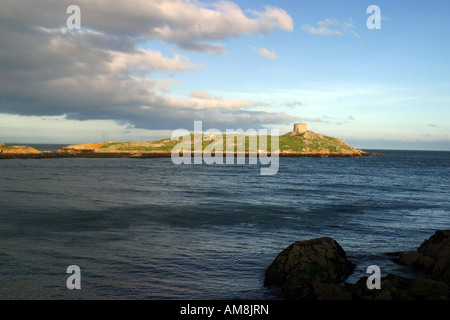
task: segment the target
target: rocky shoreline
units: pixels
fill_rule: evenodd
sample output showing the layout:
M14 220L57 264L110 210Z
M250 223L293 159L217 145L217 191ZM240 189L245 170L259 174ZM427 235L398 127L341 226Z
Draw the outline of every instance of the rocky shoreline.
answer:
M171 158L171 152L163 151L164 152L152 151L126 151L104 152L96 150L77 150L73 149L53 151L45 151L27 152L21 148L19 153L13 151L0 153L0 159L40 159L63 158L142 158ZM314 157L318 158L337 157L354 157L377 156L384 156L381 154L361 151L359 152L284 152L278 153L278 157ZM236 153L235 151L234 156L241 155L248 157L251 153ZM269 151L266 156L272 156ZM216 154L212 153L210 154L213 156Z
M347 257L345 252L335 240L329 237L298 241L292 244L280 253L267 269L264 282L265 287L279 288L286 299L291 300L450 300L450 230L440 230L423 242L417 251L400 254L394 261L425 273L430 277L413 279L391 274L380 278L380 288L369 289L368 280L373 281L367 277L363 277L354 284L342 283L346 278L353 273L354 265Z
M57 158L167 158L172 156L172 150L180 149L180 155L184 152L196 153L206 149L212 141L219 141L213 148L209 148L213 157L218 153L225 156L228 149L234 156L241 155L246 156L263 153L269 157L275 154L281 157L316 157L320 158L333 157L351 157L382 156L382 155L357 149L350 146L341 139L326 136L309 131L301 132L292 132L279 137L276 149L266 143L268 139L264 139L263 147L256 153L256 146L251 148L250 136L232 134L223 138L193 134L177 139L162 139L154 141L114 142L116 141L80 144L67 146L55 151L41 151L27 146L7 145L0 143L0 159L34 159ZM187 144L180 147L180 139ZM231 146L223 142L231 139ZM251 143L263 138L258 136Z

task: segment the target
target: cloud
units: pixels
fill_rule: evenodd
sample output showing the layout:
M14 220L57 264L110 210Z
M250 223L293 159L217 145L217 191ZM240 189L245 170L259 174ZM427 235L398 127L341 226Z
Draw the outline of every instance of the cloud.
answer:
M198 90L194 91L192 91L190 92L190 96L195 98L202 99L211 99L211 95L206 92Z
M269 49L263 48L254 48L254 50L258 52L258 54L265 58L270 60L274 59L278 59L279 58L277 54L272 50L272 51L267 50Z
M0 52L0 113L36 116L64 116L68 119L79 120L102 119L130 123L134 128L174 129L194 120L207 120L216 125L230 125L230 120L255 127L271 123L290 121L294 119L287 114L253 111L247 111L252 108L268 105L263 101L254 101L213 97L201 90L193 90L188 97L179 97L171 95L171 86L183 84L173 79L174 74L198 71L199 66L177 50L188 50L222 55L227 53L223 45L216 42L250 34L269 34L279 30L292 31L293 27L292 19L283 9L267 6L260 10L242 11L238 5L230 1L202 2L192 0L163 0L157 1L135 0L132 5L127 0L117 0L113 3L99 0L78 0L77 4L81 10L81 30L69 30L65 27L68 16L66 9L73 1L36 0L32 1L17 0L0 3L0 37L2 44ZM173 44L175 49L170 55L141 44L148 44L152 40L159 40L166 44Z
M131 70L135 73L145 74L148 73L152 73L156 71L167 72L177 71L181 72L194 70L195 66L189 59L178 54L171 58L164 57L160 51L148 50L137 48L133 53L127 53L110 51L105 53L110 55L112 59L110 66L112 72L120 72L126 70Z
M360 38L356 31L355 32L356 26L354 24L352 19L351 18L348 22L344 22L341 30L345 33L350 33L354 35L355 37Z
M216 43L217 44L209 44L201 41L197 41L187 40L185 41L178 41L177 45L181 48L185 50L201 52L209 53L211 54L226 55L228 54L227 50L221 45Z
M450 139L450 135L446 134L437 135L425 134L398 134L396 133L392 134L387 134L375 136L368 136L370 137L363 136L360 137L368 140L371 139L375 140L379 139L391 141L418 142L420 141L424 142L428 141L429 142L437 141L446 142L448 146Z
M301 117L301 122L310 123L330 123L327 116L322 116L324 117L320 118Z
M304 24L306 25L302 25L301 29L309 32L313 34L326 35L326 36L333 35L340 35L344 34L342 32L338 30L334 30L330 28L329 27L337 24L337 20L333 19L325 19L327 20L317 22L318 27L314 27L310 25Z
M343 35L346 33L352 33L355 37L359 37L354 28L356 28L351 18L348 22L341 23L336 19L325 19L325 20L317 22L317 27L312 26L307 24L302 25L301 29L306 31L312 34L329 36L336 35Z
M284 106L291 107L299 106L303 106L303 103L299 101L291 101L293 102L288 102L284 103Z
M433 124L428 124L428 126L437 128L438 127L440 126Z
M262 10L248 10L250 16L245 15L238 5L229 1L220 1L212 3L203 3L198 1L178 0L149 1L145 0L133 0L133 6L126 0L116 0L113 5L104 3L104 1L79 0L78 4L82 11L83 23L96 30L104 30L110 33L126 35L134 38L143 36L150 39L158 39L175 44L186 50L198 51L221 54L227 51L219 44L211 44L210 41L218 41L240 36L244 34L271 33L278 29L289 31L293 31L293 20L287 12L280 8L267 6Z

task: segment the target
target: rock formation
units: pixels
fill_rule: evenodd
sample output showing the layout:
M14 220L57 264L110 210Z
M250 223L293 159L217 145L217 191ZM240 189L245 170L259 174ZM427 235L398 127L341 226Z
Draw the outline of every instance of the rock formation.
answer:
M3 154L36 154L40 153L40 151L28 146L21 146L17 145L11 146L7 146L3 143L0 143L0 153Z
M328 237L295 242L280 253L270 266L267 271L265 279L265 285L270 287L275 286L281 288L289 299L303 299L330 298L334 296L348 295L338 285L353 272L354 265L348 260L344 251L336 241Z
M137 157L142 158L165 157L171 157L172 152L180 142L169 139L161 139L156 141L114 142L89 143L85 144L71 145L61 148L55 152L45 151L39 151L28 147L0 145L0 159L25 158L50 158L73 157L87 157L98 158L107 157L111 158L116 157ZM266 136L265 138L267 142L266 148L269 153L276 153L281 157L348 157L379 156L379 154L359 150L350 146L341 139L327 136L309 131L306 131L306 125L295 132L288 133L279 137L277 146L271 146L271 139ZM200 145L203 151L213 140L216 145L214 150L221 153L226 151L228 143L226 142L230 136L223 136L220 134L197 138L193 134L190 140L191 150L196 150L194 145L200 141ZM239 146L243 146L244 153L250 153L252 149L257 151L256 146L250 147L250 141L257 141L244 136L241 142L237 141L233 141L229 152L237 152Z
M380 290L376 289L369 290L366 285L367 277L362 277L356 284L350 285L346 285L346 289L350 292L353 300L448 300L450 297L450 286L445 282L431 279L415 278L413 279L404 277L397 275L389 274L386 276L381 278Z
M433 276L443 278L450 279L450 230L442 230L437 232L422 243L416 252L411 252L401 255L398 262L405 265L408 265L417 270L431 274Z
M449 240L450 230L445 230L437 232L422 244L416 252L405 254L400 257L399 262L410 265L423 271L429 271L431 278L416 278L412 279L390 274L381 278L381 289L368 289L367 284L367 277L363 277L354 284L342 283L353 271L353 264L348 260L344 251L336 241L328 237L295 242L279 254L266 271L264 286L280 288L287 299L342 300L448 300L450 296L450 244Z

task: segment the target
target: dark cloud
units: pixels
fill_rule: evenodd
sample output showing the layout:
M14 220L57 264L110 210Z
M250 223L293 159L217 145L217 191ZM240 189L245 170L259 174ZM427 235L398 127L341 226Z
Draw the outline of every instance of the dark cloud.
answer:
M218 99L205 94L201 97L194 96L183 99L170 96L173 75L180 72L193 72L197 68L187 57L177 53L169 57L155 50L141 48L140 44L148 40L158 39L186 50L200 51L215 54L226 54L225 48L214 42L246 34L273 32L277 29L292 30L292 18L280 8L267 7L248 16L235 4L227 1L205 4L195 1L168 0L164 1L118 0L113 2L86 0L73 1L65 0L58 1L42 0L31 1L15 0L0 3L0 113L27 115L65 115L71 119L109 119L128 122L136 127L158 129L171 129L180 127L195 120L204 120L215 127L249 125L253 127L269 124L293 121L292 117L283 113L275 113L242 111L264 104L264 102ZM66 12L67 7L73 3L81 7L81 30L68 30L65 25L69 16ZM161 74L166 74L166 79L161 79ZM151 75L159 73L158 79Z

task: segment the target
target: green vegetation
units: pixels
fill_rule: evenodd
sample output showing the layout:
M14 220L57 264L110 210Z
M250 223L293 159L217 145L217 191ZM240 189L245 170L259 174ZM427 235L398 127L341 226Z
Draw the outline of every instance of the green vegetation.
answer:
M156 141L152 141L139 143L135 142L114 142L108 143L100 147L99 149L112 149L120 151L171 151L172 149L177 143L176 141L170 141L170 139L163 139Z
M201 142L201 149L205 150L206 147L208 151L215 152L227 152L227 144L230 145L230 151L256 152L259 148L265 151L271 149L271 136L265 136L263 140L260 136L252 136L237 134L230 135L220 134L216 135L214 139L210 141L207 137L197 134L191 134L190 140L190 147L192 151L200 149L199 145ZM183 149L183 141L188 143L189 139L188 136L180 139L173 145L180 149Z
M118 150L123 151L171 151L174 145L176 144L171 145L167 144L167 145L157 147L153 146L124 146L119 148Z
M305 136L307 134L303 133L298 135L286 135L280 136L279 144L280 146L280 150L291 151L324 151L337 152L345 150L353 150L353 148L343 142L342 140L331 137L326 136L317 134L313 134L313 137L309 138Z
M264 136L252 136L241 134L234 134L228 135L222 134L218 134L211 140L204 135L196 134L192 134L189 136L181 137L177 140L173 141L170 139L161 139L156 141L140 142L113 142L103 145L100 149L105 149L121 151L148 151L171 152L175 148L180 149L191 149L192 151L206 148L211 152L227 152L227 144L233 144L233 151L255 152L259 150L266 151L272 151L272 138L270 135ZM294 135L296 134L289 133L279 137L279 148L281 152L285 151L290 152L338 152L346 150L351 151L354 149L342 141L343 140L310 132ZM183 146L183 142L191 144Z
M109 148L113 146L124 144L125 143L119 142L111 142L113 143L109 143L104 145L99 148L101 149L105 149Z
M304 139L303 139L299 136L280 136L279 142L280 150L302 151L306 150L307 145Z
M0 145L0 148L3 149L11 149L20 148L20 146L12 145L6 145L2 144L4 145Z

